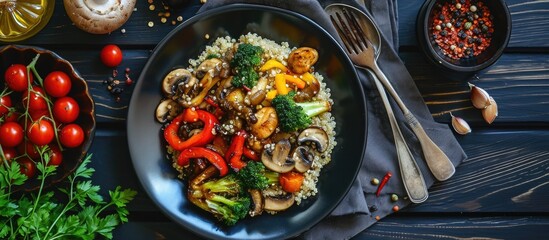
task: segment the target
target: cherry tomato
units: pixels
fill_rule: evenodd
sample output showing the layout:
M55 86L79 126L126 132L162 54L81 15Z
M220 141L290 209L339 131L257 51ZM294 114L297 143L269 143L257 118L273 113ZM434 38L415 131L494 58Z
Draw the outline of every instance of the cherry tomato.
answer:
M23 106L26 107L28 106L28 111L31 112L37 112L47 110L47 103L45 97L44 99L45 94L43 89L41 87L37 86L33 86L32 89L34 91L25 91L23 94L22 98L23 102ZM27 97L30 96L30 98ZM30 101L27 100L30 99Z
M16 122L7 122L0 126L0 145L4 146L5 147L14 147L18 145L22 142L24 136L23 135L23 128Z
M24 142L18 145L17 148L18 153L21 155L27 154L30 158L35 159L41 158L40 157L40 155L35 144L34 144L29 141L24 141Z
M17 151L15 149L11 148L2 148L2 150L6 159L8 162L12 159L18 156ZM1 162L1 158L0 160Z
M67 125L62 128L60 133L59 135L59 139L62 145L69 148L72 148L80 146L84 140L84 132L82 128L78 125L73 123Z
M55 135L54 130L52 125L48 120L44 119L40 119L40 120L34 122L28 127L27 132L27 136L30 141L38 146L41 146L49 144L53 139Z
M304 179L304 175L300 173L294 172L286 172L288 173L283 173L279 175L279 182L281 185L283 190L287 192L294 193L295 193L301 190L300 189L303 183Z
M9 112L9 109L12 105L11 97L8 95L4 95L4 96L0 98L0 117L4 115Z
M20 115L20 113L16 112L10 112L4 116L4 121L7 122L17 122L18 119Z
M33 177L35 175L36 171L36 166L33 160L27 157L25 157L17 159L17 161L20 165L20 172L24 174L29 178Z
M49 73L44 80L44 88L47 94L51 96L56 98L65 96L70 92L72 85L70 77L65 73L61 71L55 71L50 73Z
M57 99L54 103L53 109L53 113L54 119L62 123L70 123L74 121L78 118L79 112L80 111L78 103L72 98L70 97L64 97Z
M123 57L121 49L116 45L110 44L104 47L101 52L100 56L102 63L108 67L115 67L119 65L122 61Z
M59 148L55 145L51 144L53 145L50 145L50 149L48 152L49 155L50 153L50 159L48 163L48 165L53 165L58 166L62 163L63 157L62 153Z
M49 117L49 112L46 108L45 110L41 110L35 111L30 112L30 116L32 120L32 121L36 121L44 117Z
M33 78L32 74L28 75L27 72L27 67L21 64L12 64L6 71L4 77L5 77L5 81L8 87L9 88L14 91L19 92L24 91L28 89L29 79L28 79L30 76L30 82L32 82Z

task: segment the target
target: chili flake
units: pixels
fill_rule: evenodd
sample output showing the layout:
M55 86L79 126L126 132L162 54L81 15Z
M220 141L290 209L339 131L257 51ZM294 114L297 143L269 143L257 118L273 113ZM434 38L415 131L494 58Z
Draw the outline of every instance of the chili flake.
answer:
M437 3L433 9L433 21L430 27L432 39L438 46L445 55L453 59L469 58L478 55L489 47L494 30L490 12L487 6L483 0L468 0L452 1L448 0L441 3Z

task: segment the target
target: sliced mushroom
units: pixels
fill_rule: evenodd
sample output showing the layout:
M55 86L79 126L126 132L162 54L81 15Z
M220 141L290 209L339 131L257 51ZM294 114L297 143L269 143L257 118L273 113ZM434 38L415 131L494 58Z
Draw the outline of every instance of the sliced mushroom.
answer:
M303 173L309 170L312 166L314 159L314 155L311 153L309 148L305 146L299 146L294 150L292 154L292 158L295 163L295 169L300 172Z
M306 129L301 132L298 137L298 144L302 144L306 142L313 142L318 152L323 152L327 150L329 139L327 134L322 128L313 126Z
M281 211L287 209L293 205L295 201L295 198L293 194L287 193L289 194L274 196L266 196L265 199L265 204L264 206L265 210L274 211Z
M264 139L268 137L274 133L278 124L278 119L276 111L273 107L262 107L255 115L257 122L251 125L251 131L256 137L260 139Z
M166 96L171 96L178 95L182 93L186 93L196 84L198 80L187 70L182 68L180 68L173 70L167 74L163 81L162 88L163 91Z
M261 158L263 164L269 169L276 172L281 173L289 172L293 169L295 164L291 158L289 158L289 154L291 149L291 145L287 138L276 143L272 151L268 148L264 149Z
M320 92L320 85L319 81L315 78L313 78L311 83L309 84L304 88L300 91L297 91L296 95L294 96L294 100L297 102L305 102L309 101Z
M176 102L171 99L165 99L157 106L156 113L155 115L158 122L163 123L164 123L175 118L177 114L181 111L181 106Z
M251 210L249 211L249 215L252 217L261 215L263 211L264 207L264 200L261 191L257 189L250 189L249 191L252 201L253 205Z
M221 106L226 109L232 110L240 113L243 114L245 119L251 124L257 123L257 119L252 109L244 104L245 95L242 89L238 88L230 92L222 102L221 101Z
M107 34L121 27L129 18L133 12L137 0L64 0L64 6L68 16L77 27L87 32L94 34Z
M246 97L248 100L250 105L254 106L258 105L265 99L266 95L266 87L268 83L268 79L264 77L261 77L258 81L256 85L252 88L250 92Z
M196 77L199 78L203 78L208 72L213 77L218 76L220 73L223 67L223 63L220 59L216 58L212 58L204 61L200 64L196 70Z
M318 53L315 49L307 47L301 47L294 50L289 54L288 59L288 66L292 72L298 74L302 74L309 71L313 65L317 62L318 58Z

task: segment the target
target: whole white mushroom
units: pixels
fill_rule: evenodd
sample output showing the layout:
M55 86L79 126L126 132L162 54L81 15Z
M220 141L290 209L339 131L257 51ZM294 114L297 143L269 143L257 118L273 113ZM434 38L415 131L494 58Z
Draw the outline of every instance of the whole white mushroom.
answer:
M136 4L136 0L64 0L64 4L67 14L73 23L79 28L87 32L95 34L107 34L119 28L128 20L132 13Z

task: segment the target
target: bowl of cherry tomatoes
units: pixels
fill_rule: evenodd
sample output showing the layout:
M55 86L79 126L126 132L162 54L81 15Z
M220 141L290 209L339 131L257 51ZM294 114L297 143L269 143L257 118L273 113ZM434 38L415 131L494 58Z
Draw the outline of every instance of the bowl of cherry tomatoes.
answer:
M56 174L45 181L50 185L61 181L74 171L81 162L90 146L94 135L96 126L93 101L89 93L87 84L69 62L51 51L35 47L12 45L0 47L0 167L5 166L12 161L18 161L22 173L30 179L19 189L29 191L38 189L40 182L37 178L39 171L35 168L39 162L57 166Z

